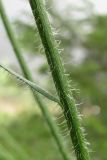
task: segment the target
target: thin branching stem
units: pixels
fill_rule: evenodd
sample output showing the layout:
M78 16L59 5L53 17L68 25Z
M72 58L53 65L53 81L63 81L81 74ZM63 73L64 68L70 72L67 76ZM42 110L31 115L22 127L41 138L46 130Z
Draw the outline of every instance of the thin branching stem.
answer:
M85 139L83 132L81 128L80 122L76 106L76 104L69 87L68 84L68 79L65 75L65 73L63 65L61 60L60 57L59 51L57 47L58 46L56 41L55 40L48 17L45 6L43 0L29 0L33 13L38 29L45 51L48 63L50 67L52 74L55 86L60 99L60 101L64 110L64 114L67 121L68 127L70 131L70 135L72 140L77 160L89 160L89 154L88 149L86 144Z
M10 41L12 46L14 50L14 52L16 56L20 66L25 78L31 81L33 81L33 79L28 67L17 44L17 42L14 36L14 33L13 32L10 24L6 14L2 3L1 0L0 1L0 12L4 25ZM50 129L51 133L53 136L55 140L60 152L62 156L63 160L69 160L69 157L66 149L64 143L63 145L63 141L61 135L59 135L59 131L58 128L53 120L51 115L44 103L38 95L39 94L37 94L33 92L34 98L40 108L45 119Z

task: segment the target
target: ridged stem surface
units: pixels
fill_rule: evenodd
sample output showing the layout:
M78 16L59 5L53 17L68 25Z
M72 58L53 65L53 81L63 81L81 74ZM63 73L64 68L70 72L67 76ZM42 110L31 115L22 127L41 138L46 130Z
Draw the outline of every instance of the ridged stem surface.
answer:
M76 106L75 101L68 85L68 80L65 74L64 68L62 62L60 58L59 52L57 46L57 44L53 35L51 27L46 10L44 3L42 0L29 0L33 13L38 29L45 51L48 63L50 67L50 68L56 88L58 94L64 111L65 117L67 121L68 127L70 131L70 135L72 140L77 160L89 160L89 155L83 132L82 131L80 123Z

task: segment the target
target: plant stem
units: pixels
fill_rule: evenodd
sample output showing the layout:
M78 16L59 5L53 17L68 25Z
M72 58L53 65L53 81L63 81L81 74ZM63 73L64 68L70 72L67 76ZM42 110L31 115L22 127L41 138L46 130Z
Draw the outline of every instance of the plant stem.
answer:
M20 65L22 71L26 79L31 80L29 81L33 81L33 79L28 67L17 44L17 42L15 38L10 24L6 14L2 3L1 0L0 1L0 13L6 30L10 41L12 46L14 50L14 52ZM38 94L32 92L34 96L35 101L38 103L38 107L39 106L46 121L55 140L60 152L62 156L63 160L69 160L68 154L66 149L63 143L62 137L59 135L59 131L58 128L53 120L51 115L44 103L38 95Z
M60 58L59 52L57 46L57 44L53 35L50 23L47 15L45 6L42 0L29 0L33 13L38 29L40 35L45 51L47 58L47 60L51 70L55 86L61 102L64 112L65 117L67 121L68 127L70 131L70 135L73 143L77 160L89 160L89 155L85 140L84 135L82 131L80 123L76 106L75 101L73 97L69 87L68 86L68 80L65 74L64 68Z

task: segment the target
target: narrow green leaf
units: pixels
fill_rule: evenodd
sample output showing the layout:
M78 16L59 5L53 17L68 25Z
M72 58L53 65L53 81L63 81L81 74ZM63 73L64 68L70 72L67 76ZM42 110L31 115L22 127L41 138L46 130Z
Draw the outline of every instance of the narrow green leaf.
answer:
M15 78L19 80L24 84L25 84L30 87L31 87L31 88L35 93L35 91L39 93L50 100L55 102L59 104L60 104L60 101L55 97L43 89L39 87L39 86L32 82L26 79L20 75L13 71L7 68L2 65L0 65L0 67L6 71L10 74L14 76Z

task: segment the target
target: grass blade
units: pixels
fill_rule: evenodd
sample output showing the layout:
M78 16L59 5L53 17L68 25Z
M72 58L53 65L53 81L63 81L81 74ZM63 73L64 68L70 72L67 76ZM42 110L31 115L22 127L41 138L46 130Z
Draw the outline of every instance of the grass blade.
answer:
M2 65L0 65L0 67L6 71L11 75L13 76L24 84L25 84L31 88L34 92L38 92L39 93L50 100L55 102L59 104L60 104L60 101L55 97L54 96L43 89L39 87L39 86L32 82L26 79L20 75L13 71L9 69Z

